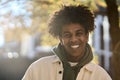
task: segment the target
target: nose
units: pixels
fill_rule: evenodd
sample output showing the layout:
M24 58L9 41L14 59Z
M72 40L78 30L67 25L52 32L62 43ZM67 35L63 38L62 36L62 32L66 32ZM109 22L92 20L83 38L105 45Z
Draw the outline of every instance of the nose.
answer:
M73 37L72 35L70 40L72 43L76 43L78 39L77 37L73 35Z

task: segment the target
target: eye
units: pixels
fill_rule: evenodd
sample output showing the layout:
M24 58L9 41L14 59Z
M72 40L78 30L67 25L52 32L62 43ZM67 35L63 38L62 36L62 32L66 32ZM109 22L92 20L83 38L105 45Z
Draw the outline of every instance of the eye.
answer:
M84 33L80 31L75 34L78 36L82 36Z
M71 36L71 34L67 33L65 33L61 36L65 38L70 38Z

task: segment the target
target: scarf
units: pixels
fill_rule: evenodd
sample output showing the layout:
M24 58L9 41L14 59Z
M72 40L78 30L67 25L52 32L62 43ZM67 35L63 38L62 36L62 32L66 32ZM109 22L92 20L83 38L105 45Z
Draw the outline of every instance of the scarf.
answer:
M76 66L72 67L70 65L67 60L66 56L66 52L61 44L59 44L59 45L54 48L53 47L53 52L59 57L63 64L64 71L63 74L63 80L76 80L77 75L81 68L88 63L93 59L93 56L91 48L89 44L86 44L85 51L85 52L81 58Z

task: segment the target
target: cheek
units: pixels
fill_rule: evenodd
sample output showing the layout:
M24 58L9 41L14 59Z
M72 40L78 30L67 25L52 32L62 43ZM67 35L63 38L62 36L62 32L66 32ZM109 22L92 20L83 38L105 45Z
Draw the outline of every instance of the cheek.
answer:
M69 40L65 39L61 39L62 46L63 44L64 46L68 44L69 42Z
M82 37L79 39L83 42L88 42L88 37Z

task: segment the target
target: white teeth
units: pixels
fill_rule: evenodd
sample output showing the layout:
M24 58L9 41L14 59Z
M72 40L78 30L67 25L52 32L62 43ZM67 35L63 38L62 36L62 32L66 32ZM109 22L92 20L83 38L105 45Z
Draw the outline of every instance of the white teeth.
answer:
M78 48L80 46L78 45L75 45L70 47L74 48Z

